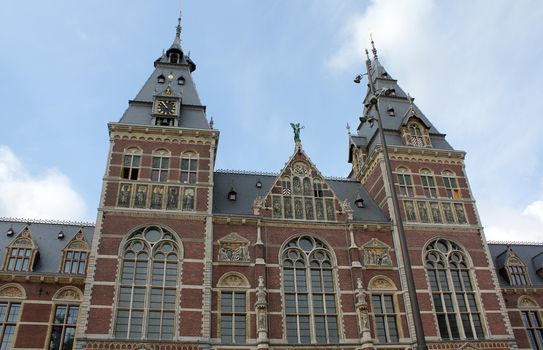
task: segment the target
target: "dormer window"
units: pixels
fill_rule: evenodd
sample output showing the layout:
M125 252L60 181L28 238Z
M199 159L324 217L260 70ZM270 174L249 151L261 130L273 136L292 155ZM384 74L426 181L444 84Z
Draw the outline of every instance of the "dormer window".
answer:
M178 83L178 85L185 85L185 78L183 77L179 77L177 81Z
M413 123L409 125L409 134L411 143L413 146L422 147L424 146L424 143L422 133L419 125Z
M511 248L508 248L505 263L502 272L504 272L511 286L526 286L531 284L527 272L526 267L522 261L515 253Z
M392 117L396 116L395 115L395 111L393 107L389 106L388 105L387 111L388 115Z
M63 254L62 265L60 269L61 272L69 274L85 274L87 265L89 252L90 248L88 243L85 238L81 227L76 234L70 241L63 250Z
M177 64L179 60L179 54L175 53L171 53L169 59L170 57L170 63Z
M11 271L21 271L28 272L32 271L34 263L38 253L37 248L32 239L31 231L29 227L25 227L7 247L4 262L4 270Z
M157 82L163 84L161 83L165 83L165 79L164 74L163 76L162 74L158 76L157 81Z

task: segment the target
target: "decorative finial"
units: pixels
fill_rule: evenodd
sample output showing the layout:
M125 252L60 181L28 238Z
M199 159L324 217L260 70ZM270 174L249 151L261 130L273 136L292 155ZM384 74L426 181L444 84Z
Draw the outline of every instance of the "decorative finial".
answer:
M181 3L180 5L180 10L178 20L178 24L176 28L176 38L179 38L180 40L182 26L181 25L182 16Z
M294 133L294 139L295 143L300 143L301 141L300 136L300 132L304 127L305 126L301 126L300 123L294 124L295 123L290 123Z
M348 124L347 122L346 127L348 135L350 135L351 134L349 122Z
M413 107L413 103L414 99L408 92L407 97L407 98L409 102L411 107Z
M211 129L213 129L214 123L213 117L211 116L209 124Z
M374 59L375 60L377 61L378 59L377 51L375 47L374 41L372 35L371 31L370 34L370 38L372 47L372 51Z

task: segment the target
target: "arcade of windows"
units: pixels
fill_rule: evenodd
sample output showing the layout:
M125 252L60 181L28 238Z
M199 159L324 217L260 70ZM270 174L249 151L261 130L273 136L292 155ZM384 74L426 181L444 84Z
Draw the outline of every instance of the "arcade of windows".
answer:
M172 186L145 184L121 183L119 186L119 192L117 202L117 207L148 209L193 211L195 207L196 188L185 186ZM158 150L153 153L151 171L151 182L167 182L170 168L170 154L165 150ZM197 154L193 152L186 152L181 156L180 177L179 181L185 184L195 184L197 181L198 161ZM131 148L125 153L122 174L122 178L132 180L138 180L140 172L141 152L137 149Z
M274 218L305 220L330 221L335 221L335 205L333 193L328 189L328 185L324 183L320 179L309 176L309 171L306 163L298 162L298 174L291 176L283 176L276 186L272 191L272 213Z
M467 253L455 243L442 239L435 239L428 244L425 251L425 266L438 325L440 335L442 339L484 339L484 333L479 308L479 303L476 288L474 284Z
M120 271L114 333L116 337L126 339L149 339L172 340L175 334L175 318L178 295L178 281L181 250L174 235L161 227L153 226L137 230L129 236L123 248L122 255L122 266Z
M466 224L468 223L463 203L439 201L435 200L416 200L408 199L415 197L412 175L408 173L407 169L403 167L399 167L396 171L398 190L404 206L406 221L411 222L416 222L440 224ZM430 171L422 168L420 178L423 191L426 198L437 198L438 194L435 179ZM460 192L458 188L456 179L450 171L443 171L443 184L449 199L460 199Z

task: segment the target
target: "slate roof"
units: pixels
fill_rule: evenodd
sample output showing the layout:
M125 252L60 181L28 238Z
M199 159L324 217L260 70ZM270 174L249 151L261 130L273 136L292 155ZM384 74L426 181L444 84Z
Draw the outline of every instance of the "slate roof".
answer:
M509 283L506 279L500 272L504 265L507 249L510 247L517 256L525 265L527 269L529 277L532 283L533 287L539 288L543 288L543 279L537 273L537 269L543 267L542 261L543 257L543 243L506 243L496 242L494 243L489 243L489 249L495 266L498 272L498 279L501 287L506 288L511 287Z
M193 61L182 52L180 45L180 40L177 35L170 49L155 61L155 68L146 82L133 100L129 101L129 105L120 120L120 123L141 125L152 125L152 111L154 96L161 94L169 85L172 91L172 96L181 96L181 111L178 127L194 129L211 129L205 113L205 107L201 102L198 94L191 74L196 67ZM177 63L170 63L168 56L171 51L180 54L180 61ZM157 78L161 75L165 77L165 83L159 83ZM178 84L178 78L183 78L185 82L182 86ZM173 74L173 79L169 80L168 76Z
M254 199L259 195L263 198L267 194L279 174L272 174L230 171L217 171L214 173L213 214L248 215L253 215L253 211L252 207ZM360 183L347 179L324 179L339 198L340 201L347 199L353 210L353 220L363 222L389 222L389 220L380 209ZM354 203L360 193L364 200L365 208L357 208ZM227 195L233 186L237 194L237 201L232 201L228 200ZM262 184L262 188L257 188L256 184L259 179Z
M94 231L94 224L90 223L59 222L32 220L24 220L5 218L0 218L0 247L5 248L23 229L29 222L33 240L38 247L39 255L37 262L35 263L33 272L38 273L59 273L59 269L61 265L62 251L65 247L81 228L90 247ZM0 262L4 261L5 249L0 249ZM12 236L8 236L7 232L11 226L15 232ZM65 235L63 239L58 239L58 234L61 229Z
M379 108L386 140L388 145L405 145L400 136L399 131L405 121L405 117L411 106L416 111L416 116L422 120L425 125L429 127L428 131L434 149L453 150L452 146L445 140L445 135L440 133L437 129L417 106L409 101L408 96L399 85L396 80L391 77L379 61L374 59L372 62L372 75L376 90L383 88L392 88L396 91L394 96L383 96L379 98L378 105ZM367 123L360 123L357 129L357 135L352 135L351 138L355 143L353 137L364 138L367 140L367 146L371 152L380 142L377 132L377 127L376 122L372 127ZM394 110L394 116L390 116L388 112L389 108ZM371 116L376 111L372 108L369 114ZM364 107L364 115L366 115L366 107ZM370 94L368 89L366 99Z

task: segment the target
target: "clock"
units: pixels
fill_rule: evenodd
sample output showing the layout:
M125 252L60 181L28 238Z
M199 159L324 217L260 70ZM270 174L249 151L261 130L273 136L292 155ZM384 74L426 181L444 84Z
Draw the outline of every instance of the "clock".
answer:
M155 112L156 114L165 115L176 115L177 111L177 105L176 101L170 100L157 100L155 106Z

